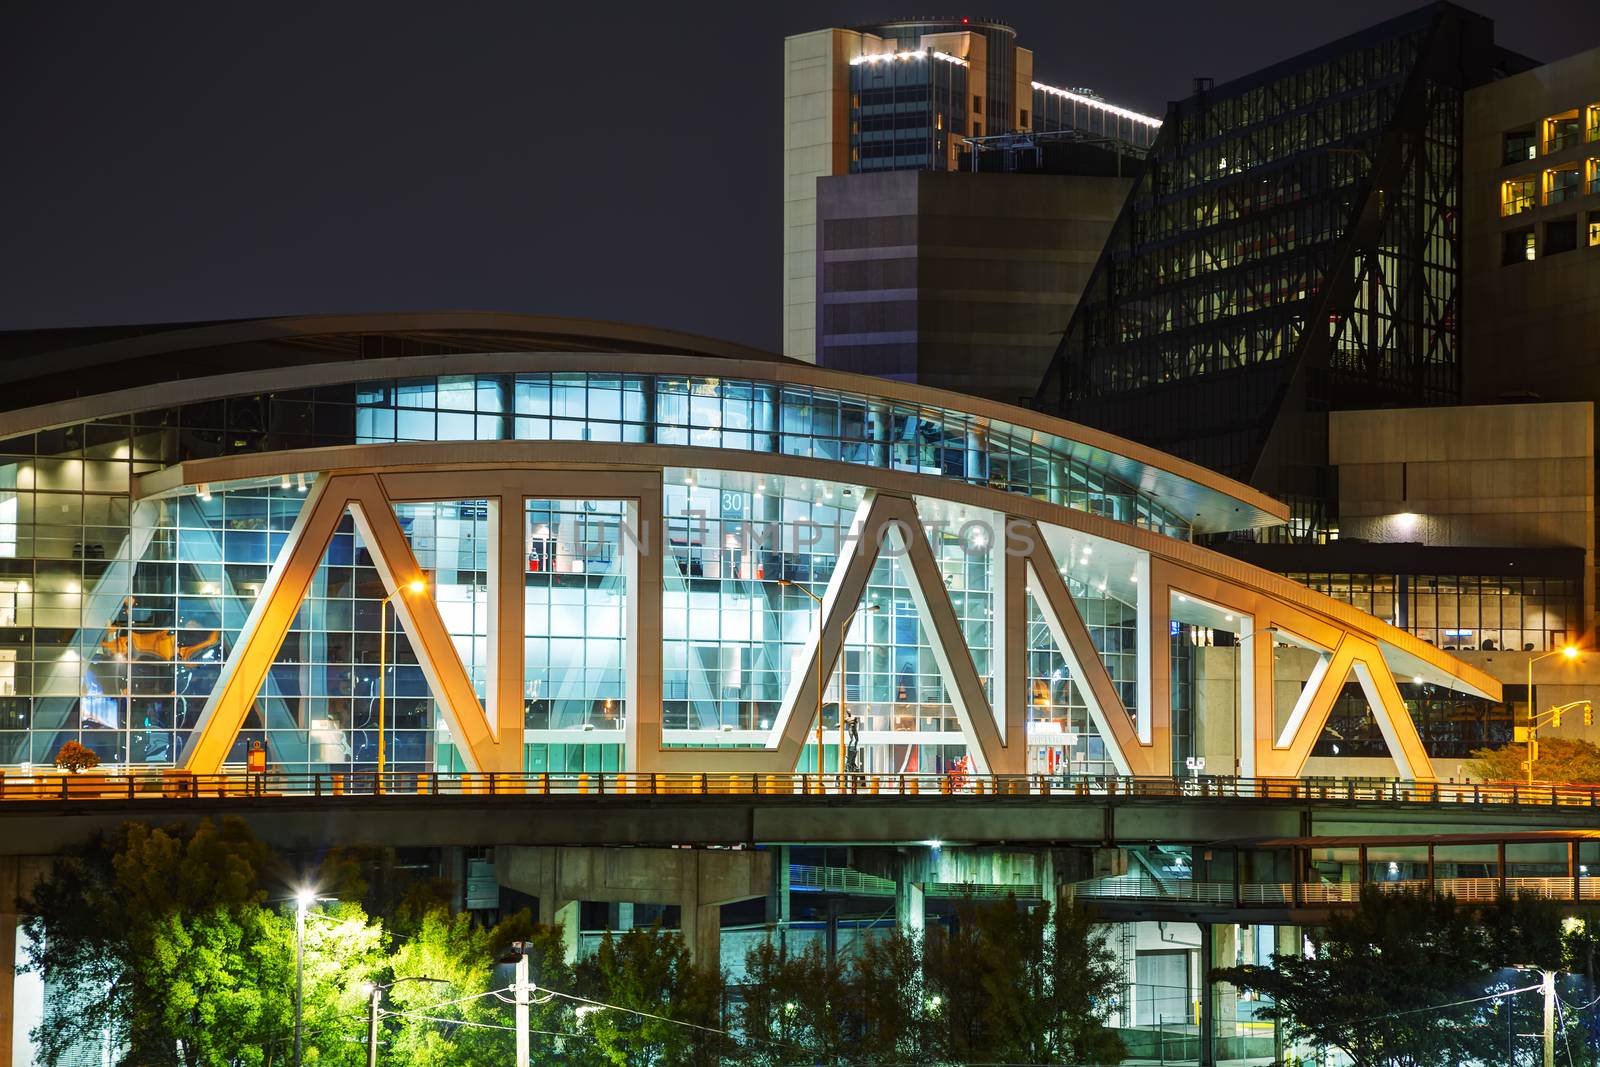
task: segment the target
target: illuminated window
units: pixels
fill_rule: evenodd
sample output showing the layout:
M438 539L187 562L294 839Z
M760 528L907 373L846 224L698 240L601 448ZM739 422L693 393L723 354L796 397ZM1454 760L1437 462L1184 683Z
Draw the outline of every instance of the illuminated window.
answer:
M1561 151L1579 143L1582 135L1578 111L1573 110L1547 118L1543 122L1544 153L1549 154Z
M1600 191L1600 159L1591 158L1586 162L1587 172L1587 192L1591 195Z
M1600 211L1589 211L1587 219L1587 243L1590 248L1600 247Z
M1586 140L1590 142L1600 141L1600 104L1588 106L1586 110Z
M1503 236L1503 245L1502 264L1507 265L1533 260L1537 254L1533 227L1527 227L1506 232Z
M1544 171L1544 204L1549 205L1559 204L1582 194L1582 173L1578 165L1566 166Z
M1503 181L1501 188L1501 213L1503 217L1513 216L1522 212L1531 210L1537 206L1537 189L1535 176L1524 176Z
M1537 154L1537 138L1533 129L1529 128L1504 133L1504 145L1503 162L1508 165L1536 158Z

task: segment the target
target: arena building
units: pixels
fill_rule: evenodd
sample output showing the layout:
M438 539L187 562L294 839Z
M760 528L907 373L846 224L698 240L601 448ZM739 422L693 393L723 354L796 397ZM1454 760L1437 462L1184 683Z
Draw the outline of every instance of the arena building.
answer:
M1196 536L1285 522L1286 508L1249 487L1139 444L1023 409L832 371L703 338L597 323L499 314L454 313L285 319L11 334L0 347L0 767L47 765L74 739L116 768L210 772L243 765L256 742L272 767L293 771L586 770L833 771L1183 775L1206 758L1208 774L1300 776L1336 702L1366 701L1401 778L1437 773L1408 705L1500 697L1493 678L1369 614L1193 543Z

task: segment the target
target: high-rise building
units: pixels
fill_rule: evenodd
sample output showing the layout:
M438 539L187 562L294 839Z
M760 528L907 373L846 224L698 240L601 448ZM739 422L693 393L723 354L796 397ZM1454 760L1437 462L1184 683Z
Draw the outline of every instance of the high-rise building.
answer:
M1283 533L1299 540L1325 538L1331 524L1326 411L1340 408L1457 403L1461 399L1462 103L1465 91L1532 63L1495 46L1491 20L1447 3L1437 3L1223 85L1198 82L1194 95L1173 104L1035 398L1039 407L1170 450L1271 492L1293 504L1296 518Z
M1033 80L1033 52L1017 45L1015 29L999 23L969 18L908 19L855 29L831 28L793 36L785 41L783 353L815 363L818 353L817 316L818 283L817 192L819 178L884 171L951 171L959 168L967 140L1018 132L1080 131L1088 136L1143 147L1151 142L1159 121L1107 103L1087 90L1058 88Z
M1543 67L1496 46L1491 20L1448 3L1437 3L1222 86L1198 83L1192 97L1173 104L1035 398L1036 406L1156 446L1253 484L1292 505L1291 523L1225 544L1235 556L1306 582L1465 658L1505 681L1506 705L1444 711L1446 721L1486 716L1495 737L1527 709L1529 663L1593 632L1595 613L1594 408L1600 389L1600 49ZM1538 669L1540 704L1583 696L1600 678L1600 661ZM1317 752L1350 756L1384 751L1360 715L1334 716Z
M1467 94L1464 139L1467 307L1463 322L1466 397L1471 403L1535 397L1560 401L1600 401L1600 48L1593 49L1484 86Z

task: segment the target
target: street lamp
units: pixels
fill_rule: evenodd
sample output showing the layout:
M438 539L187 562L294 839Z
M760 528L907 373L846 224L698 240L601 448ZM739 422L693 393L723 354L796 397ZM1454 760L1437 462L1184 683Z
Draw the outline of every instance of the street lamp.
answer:
M369 997L368 1012L368 1038L367 1061L368 1067L377 1067L378 1030L381 1013L380 1007L381 997L385 991L405 982L414 981L449 984L446 980L423 976L413 976L395 979L387 983L364 983Z
M317 899L314 891L303 887L295 894L296 912L296 975L294 1049L293 1061L294 1067L301 1067L303 1051L303 976L305 923L307 910Z
M380 607L380 633L378 695L378 736L376 792L382 792L386 750L385 745L386 724L385 719L387 632L388 627L387 616L390 602L403 591L418 595L425 593L428 587L426 581L419 577L398 588L382 600Z
M1567 645L1559 649L1540 655L1530 657L1527 663L1527 681L1529 724L1527 759L1527 783L1531 786L1533 782L1534 755L1539 717L1535 695L1533 676L1533 665L1544 659L1559 655L1568 660L1576 660L1581 652L1575 645Z

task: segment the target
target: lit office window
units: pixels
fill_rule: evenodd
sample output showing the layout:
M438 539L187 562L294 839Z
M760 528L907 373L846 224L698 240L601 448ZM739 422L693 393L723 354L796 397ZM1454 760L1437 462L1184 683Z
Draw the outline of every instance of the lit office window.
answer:
M1578 164L1569 166L1549 169L1544 172L1544 204L1549 205L1559 204L1581 195L1582 187L1582 175Z
M1577 108L1566 112L1546 118L1543 123L1544 151L1546 155L1561 151L1579 143L1582 135L1581 126Z
M1537 187L1535 177L1530 175L1509 179L1501 183L1501 216L1506 217L1513 216L1532 209L1537 206Z

